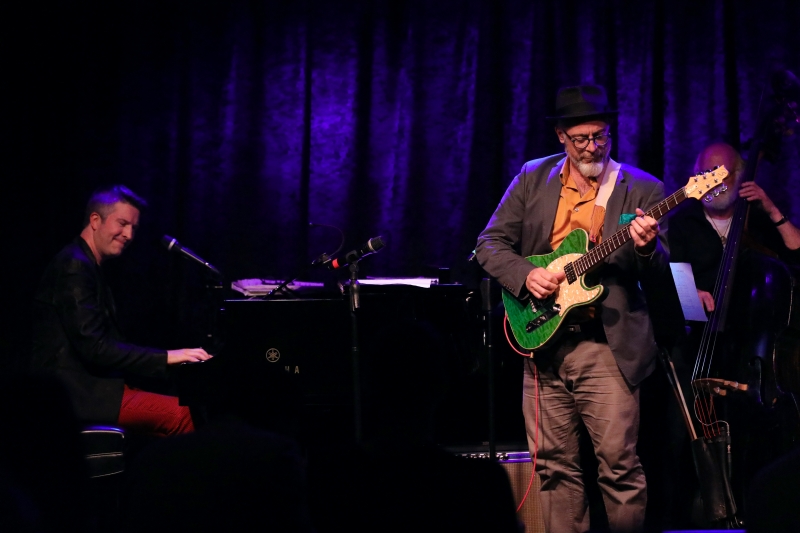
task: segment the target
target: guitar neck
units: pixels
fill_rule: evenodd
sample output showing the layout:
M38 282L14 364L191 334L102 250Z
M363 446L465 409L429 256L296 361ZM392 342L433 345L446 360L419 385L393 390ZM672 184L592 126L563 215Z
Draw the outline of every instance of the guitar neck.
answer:
M631 239L630 224L626 224L608 239L603 239L600 243L578 259L572 263L578 276L584 274L624 244ZM644 214L658 220L675 207L687 198L685 187L679 189L674 193L663 200Z

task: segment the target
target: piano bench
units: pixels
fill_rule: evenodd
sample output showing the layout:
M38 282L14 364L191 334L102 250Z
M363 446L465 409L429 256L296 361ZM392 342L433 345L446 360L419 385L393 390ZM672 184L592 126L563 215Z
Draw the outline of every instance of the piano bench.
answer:
M81 439L83 444L84 456L90 478L98 478L120 474L125 471L125 457L124 453L125 439L125 432L121 428L106 426L88 426L81 429Z

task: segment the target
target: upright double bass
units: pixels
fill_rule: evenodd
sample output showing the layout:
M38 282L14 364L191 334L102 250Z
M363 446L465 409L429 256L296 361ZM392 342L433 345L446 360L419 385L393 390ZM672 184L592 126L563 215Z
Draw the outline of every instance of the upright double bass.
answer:
M798 303L798 281L793 268L759 243L749 239L750 203L740 198L736 203L713 293L715 306L702 332L691 380L691 393L685 415L692 437L692 448L706 519L711 522L732 528L742 527L741 511L748 483L759 469L793 447L798 439L800 412L797 405L800 343L800 313L796 310ZM758 130L751 144L742 182L755 179L759 163L776 155L781 138L788 133L787 123L800 128L796 103L800 98L800 85L790 72L782 71L772 76L772 96L760 113Z

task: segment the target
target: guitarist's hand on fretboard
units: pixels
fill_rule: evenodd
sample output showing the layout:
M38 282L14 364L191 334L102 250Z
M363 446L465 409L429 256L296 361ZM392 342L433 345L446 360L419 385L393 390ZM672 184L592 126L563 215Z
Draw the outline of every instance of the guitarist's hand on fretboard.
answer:
M532 296L538 299L543 299L554 293L558 288L560 283L565 280L565 275L563 271L551 272L542 267L536 267L528 275L526 281L526 286Z
M630 233L636 249L641 255L648 255L654 251L656 243L655 240L659 232L659 227L657 222L654 218L645 215L645 212L639 208L635 210L637 217L632 220L630 224Z

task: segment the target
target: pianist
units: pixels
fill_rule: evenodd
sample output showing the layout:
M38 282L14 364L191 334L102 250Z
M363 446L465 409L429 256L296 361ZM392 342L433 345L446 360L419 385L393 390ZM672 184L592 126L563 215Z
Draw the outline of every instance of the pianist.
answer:
M128 386L126 376L137 375L153 378L166 377L168 365L206 360L212 357L201 348L172 350L168 351L129 344L123 340L118 329L112 295L103 275L102 266L106 260L120 255L133 239L145 201L124 186L118 185L95 192L90 198L85 211L84 227L79 236L62 250L47 267L35 295L34 310L32 365L35 371L51 372L61 379L69 393L74 411L80 420L87 423L116 424L134 433L163 436L193 431L193 424L187 407L179 406L177 398L148 392Z

